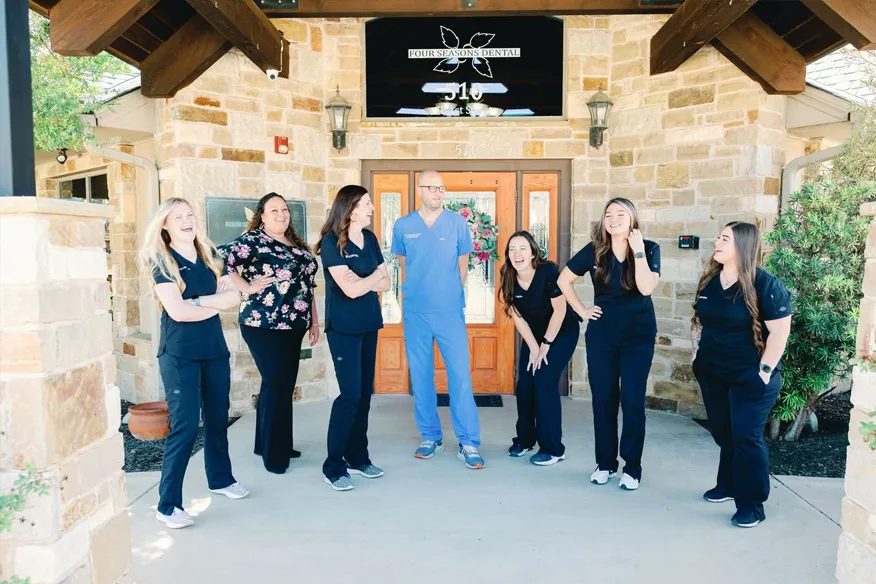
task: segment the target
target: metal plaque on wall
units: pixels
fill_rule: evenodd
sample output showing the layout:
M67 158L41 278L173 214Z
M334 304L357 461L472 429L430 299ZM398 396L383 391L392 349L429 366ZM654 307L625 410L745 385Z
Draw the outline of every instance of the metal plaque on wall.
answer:
M208 197L206 201L207 229L207 236L217 245L223 245L231 242L245 231L250 219L256 208L258 200ZM286 200L290 211L291 223L297 234L305 240L307 235L306 220L306 205L304 201L296 200Z
M565 25L562 19L549 16L473 17L462 18L376 18L365 23L365 116L370 119L431 117L435 119L466 117L560 117L564 115L565 53Z

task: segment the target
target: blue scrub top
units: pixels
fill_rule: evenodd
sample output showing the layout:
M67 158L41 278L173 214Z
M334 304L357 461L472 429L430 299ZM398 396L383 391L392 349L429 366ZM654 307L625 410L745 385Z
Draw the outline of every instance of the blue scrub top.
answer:
M370 276L384 261L379 241L373 232L367 229L363 231L365 247L361 249L351 241L346 244L343 256L338 248L338 236L333 233L326 235L321 242L320 251L326 285L326 306L325 329L327 333L332 330L348 334L359 334L377 331L383 327L383 322L378 292L370 291L357 298L349 298L335 281L328 268L336 266L346 266L362 279Z
M177 322L170 317L166 310L162 310L158 357L166 353L176 357L191 360L206 360L230 356L225 339L219 314L202 321L190 322ZM198 257L194 264L171 248L171 254L178 264L185 287L181 294L184 300L217 294L217 281L215 275ZM152 273L153 281L157 284L172 282L156 267Z
M465 298L458 267L458 257L473 253L473 243L467 222L461 215L444 210L429 229L417 210L396 221L393 232L392 253L406 258L405 269L405 280L401 286L404 297L404 310L413 313L435 313L459 311L465 309Z

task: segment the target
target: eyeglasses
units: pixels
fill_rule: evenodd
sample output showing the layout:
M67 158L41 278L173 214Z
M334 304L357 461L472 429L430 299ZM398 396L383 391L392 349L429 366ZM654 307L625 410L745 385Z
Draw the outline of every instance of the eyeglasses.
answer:
M428 189L430 193L440 192L442 193L446 192L446 188L447 187L443 186L420 185L420 188L424 188Z

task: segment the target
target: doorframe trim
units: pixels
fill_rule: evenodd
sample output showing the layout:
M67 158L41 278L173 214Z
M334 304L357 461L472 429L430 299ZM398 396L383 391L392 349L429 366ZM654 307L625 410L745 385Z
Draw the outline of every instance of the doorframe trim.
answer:
M411 211L416 209L416 191L414 183L414 173L426 170L434 170L440 172L517 172L516 191L517 223L514 227L515 231L520 229L522 197L522 174L528 172L558 173L558 232L565 235L559 239L557 253L559 266L564 266L571 256L572 235L571 230L572 208L572 159L552 159L530 160L500 159L463 160L449 159L415 160L409 159L361 159L360 184L370 190L372 183L372 176L376 173L409 173L410 189L409 195L412 199ZM570 387L568 366L561 378L559 390L561 395L568 396ZM519 334L515 331L515 353L519 352Z

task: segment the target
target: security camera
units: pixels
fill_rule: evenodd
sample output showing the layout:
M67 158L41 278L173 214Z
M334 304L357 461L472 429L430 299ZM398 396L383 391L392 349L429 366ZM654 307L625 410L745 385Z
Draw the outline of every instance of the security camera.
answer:
M278 70L273 69L269 69L265 71L268 78L270 81L274 81L278 78L280 73Z

